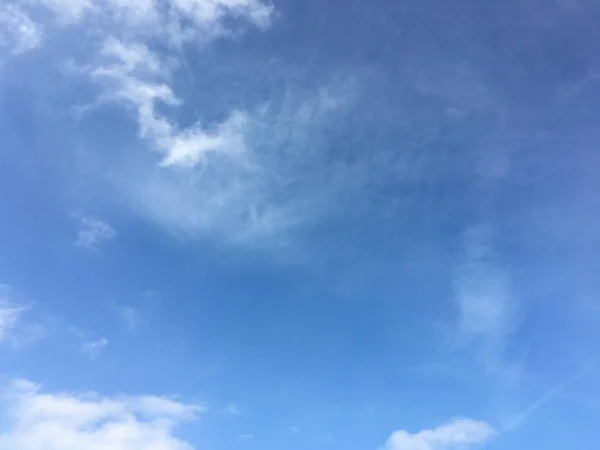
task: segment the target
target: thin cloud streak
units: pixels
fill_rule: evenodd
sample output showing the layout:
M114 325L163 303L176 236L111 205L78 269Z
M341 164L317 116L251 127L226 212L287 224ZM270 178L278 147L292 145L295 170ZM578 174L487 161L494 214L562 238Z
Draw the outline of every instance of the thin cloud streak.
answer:
M512 431L523 425L533 415L541 408L551 401L563 392L568 385L572 383L584 373L596 364L599 358L595 356L587 359L587 360L578 371L568 378L545 391L541 396L526 407L519 413L513 416L505 426L508 431Z
M513 431L521 426L539 409L558 395L564 388L569 381L564 381L549 389L540 397L529 405L514 417L505 425L505 429L509 431Z

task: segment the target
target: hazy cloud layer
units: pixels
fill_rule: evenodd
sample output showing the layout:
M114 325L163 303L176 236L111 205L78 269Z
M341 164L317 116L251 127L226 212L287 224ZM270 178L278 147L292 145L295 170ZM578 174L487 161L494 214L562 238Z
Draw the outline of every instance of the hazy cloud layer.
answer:
M475 226L466 230L463 235L463 263L459 264L455 285L456 304L458 312L458 329L466 343L476 348L487 368L498 369L504 364L505 350L517 325L517 303L511 290L511 279L495 259L493 228L489 226Z
M29 51L39 46L43 37L42 27L34 22L16 5L10 3L0 6L0 48L4 47L10 52L16 55Z
M81 346L81 351L85 354L92 359L95 359L99 357L101 353L110 342L104 337L98 338L100 339L84 342Z

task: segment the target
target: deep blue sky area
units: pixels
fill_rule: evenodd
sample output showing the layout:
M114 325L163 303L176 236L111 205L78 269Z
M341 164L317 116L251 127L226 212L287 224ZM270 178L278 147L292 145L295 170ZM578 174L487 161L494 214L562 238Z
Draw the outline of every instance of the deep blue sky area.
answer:
M427 450L599 448L600 419L600 183L597 173L600 166L600 3L594 0L459 1L257 0L5 0L0 9L0 450L197 450L268 449Z

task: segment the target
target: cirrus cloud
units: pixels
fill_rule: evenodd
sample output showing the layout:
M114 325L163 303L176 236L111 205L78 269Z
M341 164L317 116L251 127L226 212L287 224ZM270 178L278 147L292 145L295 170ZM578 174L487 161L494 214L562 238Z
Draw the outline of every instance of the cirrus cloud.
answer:
M352 74L328 75L325 81L317 80L309 91L295 87L284 72L285 89L274 92L269 99L233 104L216 119L208 117L201 111L184 124L180 119L189 108L185 90L180 81L181 69L189 64L181 45L197 46L232 33L228 27L244 31L244 24L263 29L269 25L275 9L268 2L256 0L180 0L132 2L117 0L36 0L25 4L48 9L54 19L44 23L48 33L71 27L81 29L87 51L71 60L66 76L81 75L96 88L93 111L84 107L91 116L98 107L116 107L127 112L141 139L140 146L150 150L128 155L126 162L118 156L110 162L110 170L98 174L104 192L110 191L110 200L167 228L195 236L216 236L228 244L269 248L285 246L292 234L344 209L369 181L370 162L353 161L330 150L323 129L341 129L334 124L336 117L344 115L355 86ZM83 221L77 244L85 248L98 249L101 243L116 236L108 224L90 218Z

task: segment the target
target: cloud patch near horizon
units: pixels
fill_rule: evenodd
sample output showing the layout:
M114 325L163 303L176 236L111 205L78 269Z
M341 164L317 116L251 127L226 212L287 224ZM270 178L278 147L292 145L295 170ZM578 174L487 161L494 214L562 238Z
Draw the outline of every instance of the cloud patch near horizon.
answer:
M5 425L0 433L0 447L4 450L83 450L115 449L144 450L155 447L165 450L191 450L193 446L175 435L176 428L183 423L196 420L207 408L203 405L182 403L171 398L158 396L123 396L105 397L93 392L80 393L66 392L46 392L39 386L27 380L14 380L3 390L0 401L3 405L2 412Z
M485 444L491 440L497 433L488 423L469 419L456 419L432 429L426 429L413 433L403 430L395 431L380 450L435 450L468 449Z

